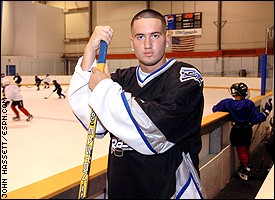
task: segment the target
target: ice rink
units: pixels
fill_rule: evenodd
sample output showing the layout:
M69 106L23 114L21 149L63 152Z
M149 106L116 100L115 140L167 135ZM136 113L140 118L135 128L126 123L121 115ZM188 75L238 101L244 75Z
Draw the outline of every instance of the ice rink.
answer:
M59 99L55 91L48 99L44 99L55 89L53 85L48 89L43 89L44 85L42 85L40 91L37 91L35 86L31 88L25 86L21 86L21 90L24 100L24 106L34 117L32 121L28 122L26 120L27 117L20 111L21 121L13 121L14 114L9 106L6 110L1 103L2 125L3 123L3 116L7 116L6 124L7 130L7 135L2 135L1 141L7 143L7 174L2 175L2 179L6 177L8 184L8 192L12 191L38 181L72 168L83 164L84 153L84 149L86 142L86 131L78 121L72 112L67 99ZM211 114L212 106L222 99L227 97L231 97L226 89L215 89L205 88L204 93L205 101L204 116ZM93 159L96 159L107 154L109 142L109 136L102 139L96 139L93 150ZM251 91L250 96L253 97L260 95L260 91ZM67 91L68 85L62 85L63 92L67 97Z

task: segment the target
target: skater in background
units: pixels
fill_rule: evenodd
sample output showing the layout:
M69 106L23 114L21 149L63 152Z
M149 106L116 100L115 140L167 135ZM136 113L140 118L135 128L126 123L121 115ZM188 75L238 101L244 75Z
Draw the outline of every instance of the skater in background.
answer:
M41 90L40 89L40 85L42 81L42 79L40 79L36 74L35 77L35 84L33 84L37 86L37 91Z
M33 115L29 113L29 111L24 107L23 102L23 96L22 96L20 87L13 85L11 85L9 80L7 79L6 78L3 82L3 84L5 88L6 99L5 104L6 108L12 101L11 106L11 108L15 114L17 116L13 117L13 120L17 121L21 120L20 119L19 111L16 109L16 105L20 111L24 113L27 117L26 121L30 122L33 118Z
M7 79L8 80L5 75L5 73L1 73L1 82L2 94L2 98L6 98L5 93L5 85L4 87L3 82Z
M229 90L230 94L235 98L226 98L222 100L217 104L213 106L212 111L215 112L219 111L224 112L229 112L229 115L232 126L230 133L230 141L232 146L236 147L236 149L240 163L240 165L237 171L240 178L244 180L248 180L250 173L251 169L250 156L250 148L253 131L252 127L257 124L266 121L267 117L272 109L272 99L268 100L265 105L262 112L258 112L257 108L252 100L249 99L249 94L250 94L248 86L242 82L232 84Z
M42 78L44 85L45 83L44 89L49 88L51 87L49 85L51 81L49 74L46 74L46 76L43 80Z
M16 74L13 78L13 79L19 88L21 86L22 78L19 74L20 73L16 73Z
M55 89L52 91L55 92L56 90L59 97L60 100L63 96L64 100L66 96L63 94L62 93L62 88L59 83L55 80L53 80L53 85L54 83Z

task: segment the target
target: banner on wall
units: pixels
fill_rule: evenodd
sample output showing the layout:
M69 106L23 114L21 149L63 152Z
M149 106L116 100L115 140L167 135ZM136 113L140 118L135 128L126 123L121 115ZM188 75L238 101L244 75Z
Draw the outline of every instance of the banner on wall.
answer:
M266 32L266 54L269 55L274 55L274 25L273 25L267 29Z
M268 28L267 27L266 34L266 48L265 52L267 56L266 57L266 91L270 91L274 90L274 25L273 25Z
M202 29L200 28L196 29L188 29L172 30L168 30L168 31L171 37L172 36L176 37L179 36L189 36L193 35L194 36L198 35L202 35Z

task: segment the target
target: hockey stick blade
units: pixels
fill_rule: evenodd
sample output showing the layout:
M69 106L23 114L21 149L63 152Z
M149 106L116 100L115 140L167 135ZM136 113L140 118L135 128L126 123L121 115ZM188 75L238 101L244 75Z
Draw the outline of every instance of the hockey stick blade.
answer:
M83 172L80 183L78 199L86 199L87 192L88 188L89 177L90 169L91 169L92 155L94 143L95 132L96 130L97 118L96 114L92 108L91 107L90 120L90 121L88 129L87 139L86 144L84 157L83 168L82 172ZM98 61L97 67L103 72L104 68L106 60L107 48L107 44L105 41L101 41L100 46Z
M44 97L44 99L48 99L52 94L53 93L52 91L48 97Z

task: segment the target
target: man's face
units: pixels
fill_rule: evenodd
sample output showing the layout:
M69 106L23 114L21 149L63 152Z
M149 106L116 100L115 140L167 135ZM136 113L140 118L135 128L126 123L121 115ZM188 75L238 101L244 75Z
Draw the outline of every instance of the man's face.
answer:
M132 30L131 44L137 58L139 59L140 65L145 72L151 72L155 70L165 64L166 60L164 54L165 54L165 50L167 38L163 32L163 28L160 20L153 18L142 18L135 21L133 25Z

